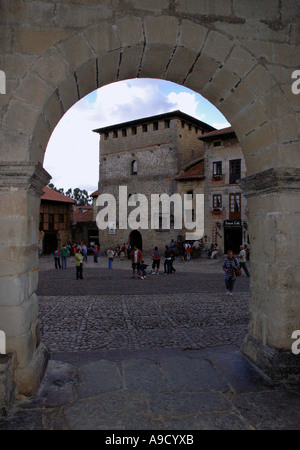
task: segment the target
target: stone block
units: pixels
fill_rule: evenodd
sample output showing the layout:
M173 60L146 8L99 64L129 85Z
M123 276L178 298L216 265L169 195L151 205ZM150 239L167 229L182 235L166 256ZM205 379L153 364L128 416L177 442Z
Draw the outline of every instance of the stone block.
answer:
M32 128L32 124L37 120L39 113L38 108L34 107L30 105L26 104L20 100L15 100L11 100L7 111L3 118L2 125L3 127L12 131L13 132L24 133L25 135L29 135ZM19 158L14 158L12 154L8 160L14 160ZM18 152L18 148L13 151Z
M62 105L64 112L65 112L71 107L79 100L77 88L75 79L74 74L72 74L59 85L58 90L58 95Z
M269 120L275 119L285 115L291 108L287 98L282 94L282 91L279 86L274 86L274 88L270 91L261 97L260 98L259 102L261 106Z
M295 45L290 44L273 42L273 63L285 66L290 67L292 71L299 66L299 47Z
M98 81L99 87L105 86L107 84L117 81L117 77L119 68L120 58L120 50L118 49L106 54L99 55L98 60Z
M37 141L35 137L32 137L29 144L29 161L37 161L41 163L43 163L44 159L45 149L41 147L41 146Z
M180 45L194 52L199 53L205 41L208 31L208 29L204 26L196 24L189 20L183 19L180 26L179 45Z
M49 129L49 125L45 123L45 122L43 117L41 113L37 120L36 125L34 129L33 135L37 142L45 152L51 135L53 130Z
M27 364L29 364L33 357L36 346L36 342L30 328L25 334L18 336L7 336L7 350L15 353L17 361L19 367L26 367Z
M29 74L25 79L20 81L20 85L16 90L14 97L22 103L27 103L35 106L39 108L43 107L47 98L50 96L51 90L48 84L38 76L34 74ZM34 92L34 95L31 94Z
M270 72L261 65L258 65L252 72L247 75L246 81L248 88L251 92L255 93L255 97L258 98L262 94L267 92L274 88L276 84L276 80L275 80Z
M143 45L137 45L137 46L125 48L122 50L121 57L120 65L118 69L118 79L121 80L136 78L138 74L138 69L140 65L142 59L143 51Z
M113 26L106 22L100 22L99 24L91 26L84 30L84 33L90 45L93 49L96 54L99 55L109 51L115 50L121 47L120 39L117 32L117 27Z
M217 31L210 31L204 44L202 52L216 61L220 63L224 63L229 53L234 45L234 41L222 34Z
M13 42L13 49L14 53L21 53L36 54L41 55L45 52L51 47L55 44L59 42L68 35L68 30L58 29L51 29L43 27L43 29L37 29L30 27L21 27L16 30Z
M293 141L299 141L299 129L298 124L293 114L288 114L272 121L272 128L279 144L289 143Z
M47 348L41 343L35 350L30 362L27 361L25 366L18 366L15 377L16 383L17 392L24 395L28 396L32 396L37 390L44 376L47 366L49 358L49 352Z
M17 273L22 273L36 269L38 266L37 256L38 254L38 245L22 246L23 245L18 246L8 245L2 244L0 250L0 267L1 273L3 277L9 277L13 276ZM1 298L1 305L7 304L11 304L13 299L4 297L5 298Z
M7 79L18 80L24 78L29 69L30 69L37 60L37 56L33 55L19 54L2 54L0 57L0 66L3 71L4 67ZM9 92L8 88L6 92Z
M97 89L97 80L96 65L96 61L97 60L93 59L88 62L84 64L76 70L77 81L80 98L81 98L92 92Z
M146 45L145 51L139 76L141 78L159 78L163 79L165 72L170 61L174 50L174 47L170 45Z
M230 0L224 0L221 2L217 0L204 0L196 2L192 0L176 0L175 4L176 6L176 10L182 13L185 13L209 16L207 15L220 16L231 16L231 4Z
M15 397L15 379L16 359L14 354L12 353L5 355L0 355L0 416L6 416L10 411L14 403Z
M18 277L18 287L22 289L20 293L23 297L23 301L18 304L15 301L11 303L15 306L1 306L0 329L6 333L7 339L11 337L25 335L30 329L32 322L36 320L38 316L38 301L35 293L29 297L26 294L28 290L28 285L27 274L24 274ZM6 292L3 292L3 295L10 294L6 288ZM7 346L9 352L9 340ZM8 285L9 281L5 284Z
M196 52L190 50L182 47L177 47L177 48L168 67L166 74L166 79L167 79L176 83L181 84L183 83L195 61L196 61L197 56Z
M279 19L279 13L280 13L277 0L266 0L262 3L261 1L257 0L246 0L242 1L238 0L233 0L233 8L236 16L244 18L248 20L262 20L262 19L270 21L274 20Z
M215 73L218 69L220 65L219 63L210 57L203 54L202 53L200 57L197 61L194 66L192 72L188 76L185 83L185 86L199 93L201 93L202 90L211 77L213 77Z
M252 153L256 152L259 150L264 150L271 146L275 142L276 142L274 133L270 123L266 123L256 129L248 135L244 135L241 140L242 147L248 154L250 150ZM262 170L258 170L258 172L260 171Z
M58 50L63 54L65 58L68 62L71 70L75 70L83 64L95 57L94 53L91 48L84 34L82 33L76 33L75 35L62 43L58 45Z
M62 117L64 113L62 106L59 100L57 91L55 91L47 101L44 107L43 112L46 121L49 125L50 129L54 129Z
M62 54L55 49L51 49L44 54L34 65L34 70L44 79L55 89L65 78L70 75L70 68L68 63Z
M117 32L119 36L120 42L122 47L134 46L139 44L143 44L145 39L143 29L142 21L140 17L130 16L125 17L117 20L116 22Z
M209 100L212 104L216 104L220 102L220 99L227 97L239 82L241 80L234 73L228 72L225 68L221 68L205 86L202 91L203 96Z
M241 111L241 113L235 116L233 121L235 129L241 137L260 127L264 123L268 122L268 118L264 112L264 106L260 102L256 101Z
M144 20L145 36L145 40L148 47L151 44L155 44L165 46L171 46L175 47L177 41L178 29L178 22L177 18L170 16L159 16L161 17L153 16L147 16Z
M283 166L285 165L289 167L295 166L299 167L300 165L300 145L298 141L297 142L293 142L281 145L278 146L278 167Z
M125 2L123 0L119 0L121 4L126 4L126 6L130 8L134 8L138 10L143 10L152 12L156 12L160 13L164 9L168 9L169 7L169 1L167 0L161 0L158 4L157 0L125 0Z
M250 53L235 45L230 55L226 61L225 65L225 69L230 72L235 74L241 78L242 78L256 65L257 61Z

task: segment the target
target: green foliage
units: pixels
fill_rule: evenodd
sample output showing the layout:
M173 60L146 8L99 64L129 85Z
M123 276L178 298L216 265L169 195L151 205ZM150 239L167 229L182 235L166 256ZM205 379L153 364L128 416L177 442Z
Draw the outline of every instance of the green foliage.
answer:
M65 193L63 188L56 188L53 183L48 183L48 188L52 189L75 200L76 201L78 206L87 205L91 205L92 203L92 197L90 196L89 195L87 191L79 188L71 189L70 187Z

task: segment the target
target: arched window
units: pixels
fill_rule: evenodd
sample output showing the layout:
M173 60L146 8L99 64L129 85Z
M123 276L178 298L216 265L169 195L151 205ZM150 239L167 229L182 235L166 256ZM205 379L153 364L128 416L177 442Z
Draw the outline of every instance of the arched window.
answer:
M133 162L132 160L131 167L131 174L133 175L137 175L137 162L135 159Z

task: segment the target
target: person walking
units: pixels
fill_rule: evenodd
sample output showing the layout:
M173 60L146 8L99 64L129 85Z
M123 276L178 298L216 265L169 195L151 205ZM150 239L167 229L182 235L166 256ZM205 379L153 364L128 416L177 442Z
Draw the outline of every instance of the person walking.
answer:
M188 243L186 243L185 248L186 257L186 261L190 261L192 252L193 250L192 246Z
M137 271L138 278L142 278L141 277L140 265L142 260L143 259L141 250L134 246L134 247L131 253L132 270L133 270L132 278L135 278L135 271Z
M78 248L75 255L76 279L78 280L79 279L83 279L83 256Z
M112 269L112 265L114 256L114 252L111 247L110 247L108 251L107 250L108 264L108 268L111 269Z
M58 268L61 269L60 257L60 253L58 249L56 249L54 253L54 257L55 267L57 270Z
M161 254L157 246L154 249L153 253L152 251L152 270L151 274L157 274L158 276L159 272L160 264Z
M124 242L122 248L121 246L120 260L124 260L126 251L126 245Z
M88 262L87 255L87 247L84 242L83 244L82 242L82 250L83 260L84 262Z
M171 264L172 262L171 257L171 253L167 244L165 247L164 258L165 256L164 267L164 273L169 274L171 274Z
M246 253L245 246L243 245L240 246L239 261L240 267L244 269L245 272L247 277L250 277L250 274L247 267L246 260Z
M227 255L224 260L223 265L223 270L225 273L225 283L227 291L226 294L232 296L233 294L233 290L236 279L236 270L240 270L240 266L238 260L234 256L234 254L232 250L227 251Z
M67 269L67 263L68 249L66 245L64 244L60 251L61 261L62 270L63 268Z
M98 258L99 254L98 247L96 244L95 247L93 251L94 257L94 262L97 263L98 263Z

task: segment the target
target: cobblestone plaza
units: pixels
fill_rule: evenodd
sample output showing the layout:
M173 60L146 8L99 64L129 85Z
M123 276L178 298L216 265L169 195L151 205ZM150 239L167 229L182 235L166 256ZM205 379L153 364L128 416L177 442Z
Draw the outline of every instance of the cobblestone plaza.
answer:
M108 270L106 258L100 258L98 266L90 258L84 269L85 280L76 280L74 264L71 257L67 269L55 270L52 258L43 256L41 263L39 287L38 291L42 340L52 352L72 352L94 350L169 348L199 349L209 346L231 344L241 345L246 334L249 320L249 282L245 275L238 279L233 297L228 297L225 292L221 260L199 259L184 263L178 261L176 265L177 272L169 276L161 272L159 276L148 274L146 280L132 279L131 265L129 261L115 260L113 270Z

